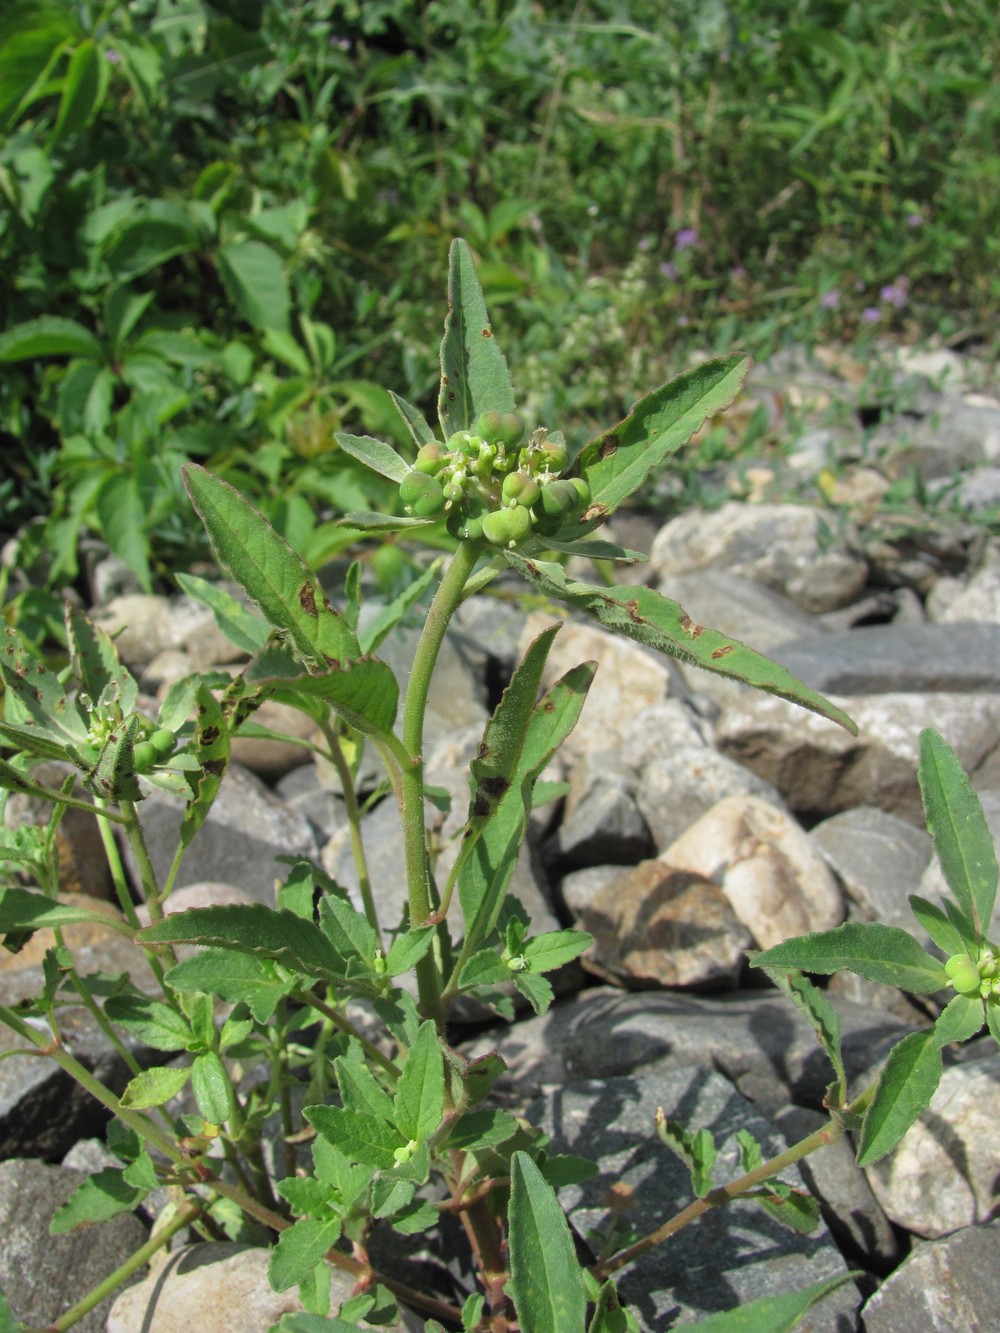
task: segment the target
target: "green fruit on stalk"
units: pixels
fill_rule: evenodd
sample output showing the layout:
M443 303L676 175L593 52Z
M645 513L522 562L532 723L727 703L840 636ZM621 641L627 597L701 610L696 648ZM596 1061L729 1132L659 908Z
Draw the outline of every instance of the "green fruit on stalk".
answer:
M153 731L148 738L148 742L153 748L158 758L162 760L167 757L173 752L176 741L175 733L166 728L160 728Z
M444 464L446 457L445 451L442 445L436 441L423 446L419 449L413 467L419 472L434 476Z
M399 492L401 500L418 517L431 517L441 512L445 504L445 497L440 483L433 477L419 471L411 471L400 484Z
M151 741L143 741L135 744L133 754L134 769L138 773L144 773L150 771L156 763L159 756Z
M524 435L525 425L523 418L517 413L509 412L485 411L477 418L474 429L476 434L493 444L502 445L507 448L512 448L519 444Z
M504 547L511 547L523 540L530 534L532 523L531 516L528 510L520 506L516 506L488 513L483 521L482 530L483 536L493 545Z
M981 979L979 970L970 958L964 954L956 954L948 959L945 964L945 972L954 988L958 993L967 995L979 993Z
M538 503L542 513L548 518L561 518L569 516L580 504L577 490L570 479L556 479L541 487L541 492Z
M512 503L529 508L538 500L541 488L535 479L523 472L518 471L508 474L504 479L502 487L502 498L508 504Z

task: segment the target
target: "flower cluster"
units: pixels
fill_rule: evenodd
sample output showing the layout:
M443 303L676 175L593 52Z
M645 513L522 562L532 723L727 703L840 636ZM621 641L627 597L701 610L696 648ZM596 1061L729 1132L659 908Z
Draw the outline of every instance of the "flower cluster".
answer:
M1000 997L1000 953L995 946L985 943L980 947L978 959L974 960L965 954L954 955L945 962L945 971L954 989L961 994L973 997L978 996L984 999Z
M424 518L445 514L449 531L458 538L514 549L536 529L542 533L553 533L590 501L590 489L582 478L561 476L569 458L562 434L538 428L525 440L525 423L517 413L482 412L471 431L458 431L444 444L433 442L420 448L413 468L400 484L400 496L408 513Z

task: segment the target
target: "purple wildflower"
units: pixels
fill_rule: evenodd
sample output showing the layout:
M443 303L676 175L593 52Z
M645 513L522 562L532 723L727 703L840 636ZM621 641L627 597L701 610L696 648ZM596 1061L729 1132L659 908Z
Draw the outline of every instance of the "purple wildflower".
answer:
M880 322L881 318L881 311L876 307L868 306L862 312L861 318L864 323L873 324Z
M120 64L122 58L119 51L113 48L107 48L105 51L105 57L109 63L116 66Z
M682 228L676 235L674 245L675 253L679 253L689 248L697 246L699 238L697 230L693 228Z
M331 35L329 39L329 44L330 48L340 50L345 52L350 51L352 45L350 39L345 37L339 37Z
M660 264L659 269L660 274L668 280L673 280L677 278L679 271L677 265L668 261Z
M732 279L736 281L741 281L745 279L749 276L748 271L743 265L735 265L730 268L729 272Z
M653 238L649 236L643 236L637 243L637 249L641 254L649 251L653 243Z
M685 314L680 314L677 320L677 325L680 327L688 327L690 322L689 317Z
M919 212L913 212L906 216L905 221L907 226L913 228L921 226L924 221L923 215Z
M839 308L841 301L841 295L839 290L833 289L823 293L820 299L820 304L823 309L828 310L835 310Z
M909 279L903 275L894 282L883 287L880 292L881 300L898 309L903 308L907 304Z

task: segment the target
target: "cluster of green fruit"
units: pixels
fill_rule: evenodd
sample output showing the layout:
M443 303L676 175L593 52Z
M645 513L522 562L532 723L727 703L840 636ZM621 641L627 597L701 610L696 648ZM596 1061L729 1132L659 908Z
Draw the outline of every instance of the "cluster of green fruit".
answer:
M584 478L561 476L569 458L562 433L536 429L525 442L525 423L518 413L482 412L471 431L458 431L444 444L433 442L420 448L413 468L400 485L400 496L408 513L429 519L444 513L449 531L458 538L513 549L535 530L544 535L554 533L590 502L590 490Z
M133 752L134 771L141 774L151 771L156 765L164 762L173 752L177 739L173 731L163 728L157 728L150 732L147 738L136 743Z
M958 954L949 958L945 964L945 971L954 989L961 994L972 997L979 996L984 999L1000 996L1000 958L994 946L985 943L980 949L977 962L965 954Z

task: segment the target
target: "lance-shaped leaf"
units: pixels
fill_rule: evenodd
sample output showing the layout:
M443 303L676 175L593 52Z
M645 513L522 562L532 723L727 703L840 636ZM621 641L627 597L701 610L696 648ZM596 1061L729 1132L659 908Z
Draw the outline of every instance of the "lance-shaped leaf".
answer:
M364 654L373 653L395 626L436 581L440 571L441 561L436 559L400 594L378 612L366 627L359 632L359 641Z
M279 1001L295 988L296 978L278 975L273 961L230 949L206 948L172 968L167 975L168 982L176 990L214 995L230 1003L244 1002L257 1021L263 1023L271 1018Z
M305 1108L303 1114L319 1135L351 1161L378 1169L391 1171L396 1163L395 1151L405 1145L396 1128L369 1113L360 1113L340 1107L323 1105Z
M550 550L591 560L611 560L618 563L631 564L648 561L648 556L642 553L599 538L584 538L576 540L563 540L552 537L545 536L532 539L531 545L525 542L522 549L529 554L536 550L540 553Z
M979 997L956 994L938 1016L934 1025L935 1039L940 1048L952 1042L964 1042L977 1035L982 1028L985 1021L984 1001Z
M231 733L222 704L217 700L204 683L200 682L196 690L197 718L194 740L194 752L199 767L187 776L192 795L185 808L179 832L180 843L185 847L189 845L211 809L229 762L231 746Z
M84 781L85 787L99 797L113 802L124 801L134 802L142 799L143 794L135 775L134 762L134 747L139 721L137 714L133 714L110 734L100 753L98 761Z
M846 1094L846 1074L842 1056L841 1030L840 1017L825 993L799 972L770 969L767 974L807 1019L812 1027L835 1072L838 1088Z
M400 516L373 512L360 512L352 511L346 513L336 521L335 526L353 529L367 534L376 533L389 533L431 526L438 520L434 519Z
M67 602L65 609L65 626L73 671L82 689L93 702L115 700L123 715L134 710L139 687L131 674L121 663L112 638Z
M5 641L0 649L0 674L10 696L15 699L23 712L22 717L7 717L10 722L32 721L42 735L60 744L86 744L88 736L87 722L82 709L76 701L69 698L57 677L29 653L23 641L14 629L7 627Z
M828 1295L854 1278L856 1274L848 1272L822 1281L800 1291L762 1297L732 1310L722 1312L685 1325L686 1333L789 1333L798 1326L803 1316Z
M997 893L998 870L993 838L979 800L955 754L939 734L928 728L920 736L919 782L928 826L945 878L963 913L973 924L980 941L988 932Z
M16 325L0 335L0 362L10 363L50 356L83 357L99 361L103 355L103 348L94 333L76 321L58 316L44 316Z
M600 434L584 448L577 462L577 471L589 482L591 503L575 524L569 524L558 534L564 539L576 529L578 536L601 524L630 495L638 491L664 459L686 443L706 419L728 408L741 392L751 363L748 357L737 353L698 366L640 400L621 423Z
M281 1233L271 1256L268 1272L269 1279L274 1290L280 1292L304 1281L335 1244L340 1235L341 1223L339 1218L303 1218ZM322 1324L327 1325L330 1321L324 1319Z
M750 965L767 969L797 969L805 972L826 975L842 970L851 971L871 981L879 982L918 994L928 994L949 984L942 963L924 951L915 939L899 928L875 923L849 923L832 930L813 933L785 941L754 956Z
M234 645L252 654L263 647L271 631L269 624L262 618L247 610L245 606L223 588L202 578L189 574L179 573L175 576L179 585L187 595L200 601L212 611L217 626Z
M464 240L456 239L451 245L449 259L448 314L440 351L441 379L439 398L439 417L446 440L457 431L470 428L481 411L513 412L515 408L514 392L506 359L495 342L482 292L468 246Z
M85 1179L53 1217L49 1229L50 1235L61 1235L76 1228L107 1221L121 1213L133 1211L146 1195L147 1190L130 1186L125 1180L123 1170L115 1167L106 1167Z
M193 909L168 916L139 932L136 939L143 944L187 943L238 950L260 958L270 958L288 967L325 980L335 981L344 978L345 962L324 933L313 923L285 910L273 910L259 904L236 904L223 906Z
M326 665L360 656L357 640L343 616L332 607L317 577L253 505L244 499L234 488L197 465L189 464L182 469L185 485L195 508L205 526L220 565L238 582L274 627L285 630L298 652L304 657Z
M932 1029L911 1033L892 1048L883 1067L875 1095L866 1112L861 1130L857 1161L859 1166L865 1167L880 1159L896 1146L921 1113L926 1110L940 1081L943 1069L941 1052Z
M407 476L412 469L389 444L370 436L357 436L344 432L337 432L334 437L342 451L359 461L372 470L398 484Z
M488 822L459 874L458 887L465 923L466 937L463 953L467 958L475 953L496 924L522 840L534 782L577 721L596 671L596 663L587 663L568 671L533 709L513 780L495 813Z
M428 1020L421 1024L416 1040L410 1048L402 1074L398 1082L394 1103L394 1118L396 1126L405 1138L420 1143L438 1128L444 1113L444 1069L442 1052L434 1021Z
M338 663L313 675L304 671L279 649L264 649L246 671L245 678L249 686L266 691L279 687L324 699L351 725L364 732L384 734L391 732L395 722L398 702L398 686L394 675L387 663L373 656Z
M85 922L119 930L131 936L132 928L112 915L69 903L65 904L54 901L43 894L20 888L0 889L0 934L45 928L52 928Z
M421 412L417 408L395 393L389 390L389 396L418 448L435 440L434 433Z
M799 704L838 723L855 735L858 728L846 713L790 674L787 670L738 641L695 623L680 606L647 587L602 587L569 579L559 564L525 558L511 551L503 552L508 563L544 593L591 616L607 628L679 660L740 681Z
M569 1226L554 1190L528 1155L518 1150L511 1158L511 1194L509 1216L509 1248L514 1304L522 1327L536 1333L584 1333L586 1302L583 1279Z

